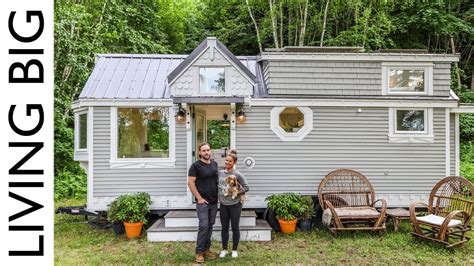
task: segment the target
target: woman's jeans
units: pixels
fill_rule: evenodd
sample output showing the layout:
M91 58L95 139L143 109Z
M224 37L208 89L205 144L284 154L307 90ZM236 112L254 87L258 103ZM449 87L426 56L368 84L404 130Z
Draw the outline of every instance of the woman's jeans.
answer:
M221 237L222 235L222 244L223 250L227 250L228 243L229 237L229 221L232 226L232 238L233 246L232 250L237 250L240 238L240 232L239 225L242 207L242 203L238 203L233 205L220 205L220 219L222 226Z

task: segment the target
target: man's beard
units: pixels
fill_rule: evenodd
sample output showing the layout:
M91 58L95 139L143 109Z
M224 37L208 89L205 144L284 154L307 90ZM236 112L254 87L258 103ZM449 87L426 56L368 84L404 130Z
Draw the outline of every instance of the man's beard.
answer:
M206 155L208 156L202 156L202 159L207 160L211 159L210 158L210 155Z

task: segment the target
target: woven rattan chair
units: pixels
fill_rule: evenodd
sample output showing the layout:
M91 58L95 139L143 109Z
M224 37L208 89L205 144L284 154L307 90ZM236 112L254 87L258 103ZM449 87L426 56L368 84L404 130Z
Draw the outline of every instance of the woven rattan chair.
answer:
M318 191L319 202L323 210L323 217L327 214L331 217L328 226L330 230L335 235L338 231L361 230L368 230L384 232L386 228L385 226L386 210L387 206L384 199L375 200L375 194L372 186L366 177L360 173L349 169L339 169L330 173L321 181ZM380 211L375 208L376 202L380 202L381 206Z
M465 234L472 229L470 224L474 211L474 188L473 184L463 177L455 176L450 176L443 179L436 184L430 193L428 205L421 202L415 202L410 205L410 217L413 228L413 236L438 242L443 244L447 247L452 247L467 242L469 239ZM423 216L416 216L415 209L419 204L428 208L428 214Z

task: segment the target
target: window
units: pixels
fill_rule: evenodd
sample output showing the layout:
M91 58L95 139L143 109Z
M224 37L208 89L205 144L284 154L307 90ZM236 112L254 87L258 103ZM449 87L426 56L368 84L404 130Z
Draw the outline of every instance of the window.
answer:
M424 87L424 70L409 70L393 69L389 69L389 92L424 92L425 88Z
M118 139L117 152L118 158L169 158L169 108L157 107L152 108L118 108Z
M79 114L79 128L78 133L79 133L78 137L79 139L79 143L78 148L82 150L83 149L87 149L87 113L81 113L83 114Z
M418 143L423 143L427 142L431 144L434 140L433 129L433 108L389 108L389 142L394 142L407 143L411 142Z
M292 133L294 132L298 132L304 125L304 115L298 108L294 107L286 107L279 115L279 124L282 129L286 132Z
M425 132L425 121L426 119L424 110L396 110L396 132Z
M421 63L386 62L382 64L382 83L383 95L388 95L392 94L399 95L433 95L432 83L433 77L433 64Z
M208 67L200 67L199 72L200 92L206 94L217 94L215 93L221 94L225 92L225 73L224 68Z
M300 141L304 139L307 134L312 130L313 126L313 113L311 109L307 107L300 107L291 106L287 107L274 107L271 112L271 128L274 132L281 140L286 141Z

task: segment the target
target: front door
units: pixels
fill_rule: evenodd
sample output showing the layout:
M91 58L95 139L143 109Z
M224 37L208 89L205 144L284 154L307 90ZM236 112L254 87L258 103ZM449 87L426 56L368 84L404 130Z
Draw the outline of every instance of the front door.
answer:
M193 141L192 145L193 149L193 161L199 160L198 153L198 146L202 143L206 142L210 144L212 156L211 158L217 162L220 168L224 168L224 159L231 145L230 130L230 107L227 105L194 105L193 134Z

